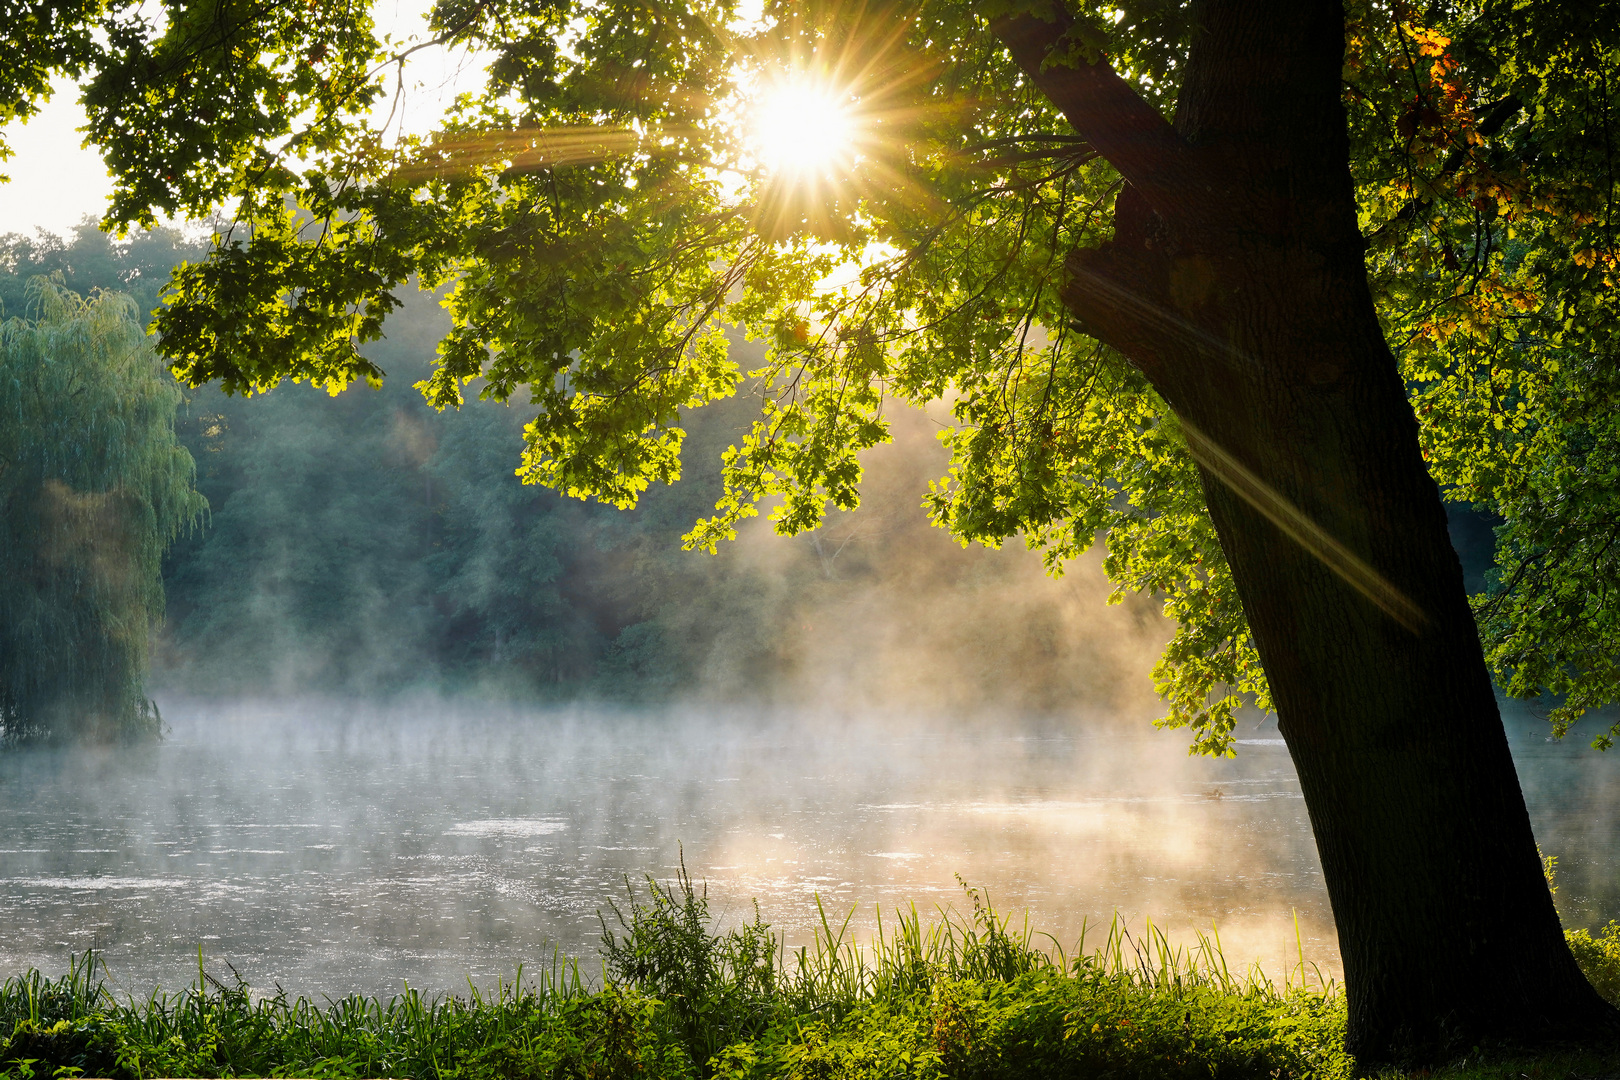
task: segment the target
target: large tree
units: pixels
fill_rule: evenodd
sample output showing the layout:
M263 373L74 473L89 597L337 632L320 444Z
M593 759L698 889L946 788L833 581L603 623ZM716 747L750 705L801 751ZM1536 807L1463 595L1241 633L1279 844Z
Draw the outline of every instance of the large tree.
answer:
M936 519L966 541L1024 536L1057 567L1102 535L1119 586L1159 591L1179 628L1157 672L1173 725L1192 725L1196 749L1228 752L1235 701L1274 705L1300 775L1341 935L1353 1049L1369 1063L1504 1036L1530 1040L1614 1033L1617 1020L1575 970L1546 890L1438 490L1503 514L1502 575L1483 606L1492 659L1517 691L1565 691L1565 725L1620 687L1613 650L1614 214L1620 13L1601 3L1366 0L1143 0L1069 8L1059 0L773 0L747 20L729 0L440 0L433 32L493 57L486 91L462 101L433 140L392 139L367 116L408 50L376 44L362 8L169 2L162 26L113 12L90 60L90 132L119 178L108 224L150 224L155 213L232 211L210 259L182 269L156 327L179 375L248 392L291 377L337 386L383 373L359 356L408 279L451 282L452 328L424 390L435 405L456 406L468 381L498 400L525 393L535 411L521 470L526 479L623 505L679 472L680 414L754 379L765 387L761 422L727 457L727 496L688 542L712 546L770 495L778 529L801 530L857 498L860 451L885 438L884 400L950 401L954 464L930 500ZM853 134L844 151L792 169L750 157L749 102L782 86L834 98ZM766 364L746 373L727 356L726 320L769 340Z
M194 462L175 437L174 418L181 391L161 368L128 296L104 292L86 300L43 277L31 281L29 310L0 323L0 579L0 741L106 741L157 734L161 719L143 692L149 628L162 614L161 558L167 544L207 507L193 487Z

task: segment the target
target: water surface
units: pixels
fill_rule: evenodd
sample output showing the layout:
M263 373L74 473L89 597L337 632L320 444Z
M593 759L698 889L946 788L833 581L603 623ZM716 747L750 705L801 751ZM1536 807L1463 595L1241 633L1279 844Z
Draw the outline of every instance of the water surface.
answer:
M253 986L313 995L464 990L548 961L559 948L597 971L598 913L646 875L668 881L682 856L724 919L751 917L753 901L791 945L808 941L822 910L863 938L881 908L964 906L959 876L1067 945L1118 914L1137 932L1149 918L1184 941L1215 924L1228 960L1286 974L1300 951L1330 977L1339 969L1331 919L1297 781L1274 727L1246 733L1237 761L1187 759L1183 735L1134 726L669 711L636 715L580 709L525 711L467 703L365 707L331 702L226 705L172 701L165 710L174 732L162 745L119 751L31 751L0 756L0 970L63 970L71 953L98 946L115 985L139 994L194 982L199 948L212 973L231 965ZM1524 718L1514 721L1515 750L1543 849L1560 857L1560 904L1571 926L1620 917L1615 841L1620 759L1553 742Z

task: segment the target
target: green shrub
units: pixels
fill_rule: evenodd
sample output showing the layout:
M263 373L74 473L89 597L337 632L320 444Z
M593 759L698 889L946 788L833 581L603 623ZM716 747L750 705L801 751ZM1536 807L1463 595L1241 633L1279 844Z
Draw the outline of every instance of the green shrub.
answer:
M1620 1007L1620 922L1611 921L1595 938L1586 930L1566 931L1566 938L1580 968L1603 998Z
M0 1073L22 1077L87 1076L109 1078L128 1075L119 1064L117 1037L107 1026L96 1019L82 1019L77 1021L61 1020L48 1024L30 1020L18 1021L9 1038L0 1043Z
M1343 999L1296 991L1280 995L1258 987L1237 995L1206 986L1167 991L1124 976L1071 976L1052 971L1021 976L1009 982L941 979L927 995L861 1002L839 1021L806 1019L776 1027L763 1039L729 1048L713 1060L715 1076L731 1080L837 1080L1010 1080L1037 1077L1184 1078L1272 1078L1349 1076L1349 1063L1343 1052Z

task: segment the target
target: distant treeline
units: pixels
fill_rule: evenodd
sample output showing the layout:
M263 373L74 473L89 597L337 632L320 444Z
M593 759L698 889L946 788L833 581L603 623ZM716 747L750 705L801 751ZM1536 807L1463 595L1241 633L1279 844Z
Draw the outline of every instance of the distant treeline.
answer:
M176 418L177 435L197 460L197 487L210 503L204 523L170 547L164 566L168 620L157 637L157 685L187 692L373 692L396 689L479 689L523 695L658 698L677 696L897 704L914 708L1060 711L1117 704L1121 692L1151 709L1148 668L1165 633L1151 600L1106 608L1107 585L1090 563L1054 582L1029 552L963 549L926 522L919 505L926 483L944 467L932 419L914 412L895 417L897 444L870 455L864 507L798 539L776 538L761 519L718 556L680 551L680 538L719 495L718 456L757 412L748 396L690 415L683 482L651 493L630 513L566 498L515 478L525 410L473 401L459 412L435 413L411 386L426 373L446 320L431 296L412 296L368 354L389 374L381 390L357 386L335 397L308 386L285 385L255 398L230 398L211 388L187 391ZM25 314L27 277L57 273L69 290L123 290L148 312L174 262L202 255L203 246L162 230L118 244L87 225L71 241L11 236L0 243L0 297L6 316Z

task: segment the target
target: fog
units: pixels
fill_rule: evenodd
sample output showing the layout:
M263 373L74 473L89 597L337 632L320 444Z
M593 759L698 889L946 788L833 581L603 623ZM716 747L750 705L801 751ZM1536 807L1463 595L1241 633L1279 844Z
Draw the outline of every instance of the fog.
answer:
M1112 587L1101 571L1099 550L1074 563L1060 579L1048 576L1039 556L1015 539L999 550L961 544L928 521L921 504L930 483L945 472L947 456L937 441L940 417L898 407L889 414L895 440L863 455L862 507L850 513L831 512L821 529L796 537L777 536L764 516L743 523L736 543L715 556L691 552L685 560L718 563L719 574L751 584L773 630L769 657L728 635L717 637L701 656L701 675L691 693L706 700L763 699L782 706L894 712L1083 717L1083 727L1135 725L1156 708L1149 672L1171 630L1153 599L1134 595L1121 605L1106 605ZM677 626L708 611L670 615Z
M117 983L135 991L192 978L199 943L213 964L228 960L254 985L307 993L388 992L406 979L423 989L452 990L549 959L553 946L591 960L607 900L624 898L623 876L670 878L682 854L726 920L750 915L754 899L791 946L809 940L820 899L829 916L868 935L878 907L962 905L956 874L1072 948L1085 922L1106 924L1116 909L1139 931L1146 917L1184 932L1217 921L1229 953L1278 965L1295 950L1290 909L1298 907L1309 953L1331 971L1336 962L1301 804L1280 747L1259 745L1241 762L1189 761L1176 738L1087 734L1071 725L825 713L529 711L422 701L377 709L330 701L218 705L170 701L171 739L129 755L75 749L5 758L6 815L14 824L0 879L0 916L12 930L0 950L7 967L61 968L69 952L97 942Z
M103 950L112 985L138 994L193 981L199 945L212 973L231 963L251 985L313 995L394 992L403 984L448 993L548 963L559 948L596 973L597 912L647 874L670 881L682 856L725 922L752 916L752 900L792 947L810 940L821 907L860 940L870 937L878 910L964 908L958 875L1072 950L1086 924L1095 936L1116 914L1138 933L1149 919L1183 943L1214 926L1233 967L1257 963L1278 979L1294 968L1298 949L1330 979L1339 972L1331 921L1298 785L1274 730L1251 733L1234 762L1187 758L1179 735L1053 720L828 711L531 709L425 699L380 707L340 700L215 703L168 700L169 740L133 751L37 750L0 757L0 798L10 826L0 858L0 965L58 970L91 943ZM1535 741L1529 721L1515 741L1543 848L1561 857L1560 903L1571 926L1620 916L1612 840L1617 814L1612 763L1579 747Z
M627 514L517 483L524 409L471 400L460 413L434 414L411 388L444 325L413 306L375 357L392 373L381 393L359 385L332 399L309 387L286 386L246 402L203 391L190 403L186 429L213 512L211 527L177 547L165 574L171 615L162 635L153 684L160 692L222 696L330 693L371 696L423 690L536 699L599 699L996 714L1087 715L1091 723L1154 708L1149 670L1170 630L1153 599L1135 596L1112 608L1096 552L1054 580L1016 538L1000 551L962 546L928 522L920 503L948 462L936 436L946 416L895 406L888 412L895 440L863 455L862 506L800 537L777 536L764 516L747 520L718 554L680 551L680 539L719 497L718 458L759 412L750 394L682 416L688 435L682 482L652 490ZM754 364L758 347L737 343L742 364Z

